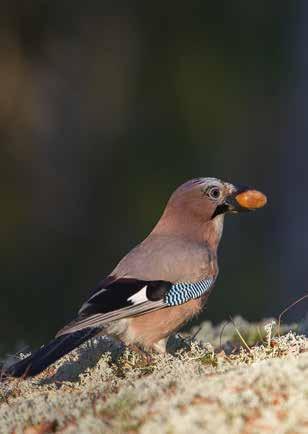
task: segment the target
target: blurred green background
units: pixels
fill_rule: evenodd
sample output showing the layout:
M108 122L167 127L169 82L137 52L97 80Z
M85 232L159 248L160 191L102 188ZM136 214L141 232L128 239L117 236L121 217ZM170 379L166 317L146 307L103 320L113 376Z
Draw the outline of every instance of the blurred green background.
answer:
M306 194L308 184L306 139L308 135L306 123L308 57L306 53L308 8L306 2L272 1L223 1L161 2L76 1L54 2L39 0L22 1L2 2L0 21L0 246L1 273L0 278L0 353L13 352L19 342L26 342L32 346L42 344L73 316L91 287L112 270L120 258L149 232L159 217L170 194L177 185L192 177L211 176L256 187L269 194L269 206L254 214L227 218L220 253L220 276L203 317L216 322L237 314L251 320L278 315L283 308L306 292L307 215ZM304 302L290 313L289 318L299 320L305 316L307 306Z

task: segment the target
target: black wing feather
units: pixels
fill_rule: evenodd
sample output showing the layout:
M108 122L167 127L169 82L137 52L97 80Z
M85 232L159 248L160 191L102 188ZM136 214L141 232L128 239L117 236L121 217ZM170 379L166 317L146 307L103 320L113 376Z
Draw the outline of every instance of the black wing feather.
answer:
M106 323L131 316L138 315L168 306L164 302L164 296L171 287L173 283L159 280L155 281L149 281L130 278L114 278L110 276L105 280L103 280L97 288L91 292L90 298L84 303L79 311L79 316L73 321L58 332L57 336L77 331L87 327L101 327Z
M31 354L31 355L24 359L16 362L4 369L4 376L21 377L27 377L34 376L38 374L60 358L74 349L98 333L101 330L97 328L85 328L85 329L77 331L73 333L57 337L47 344Z
M143 301L157 301L163 298L165 294L170 288L173 285L169 282L161 281L148 281L129 278L123 278L112 281L109 284L103 281L102 283L84 304L78 312L84 316L92 315L98 313L103 314L129 307L135 304L130 298L137 294L141 289L146 288L146 299Z

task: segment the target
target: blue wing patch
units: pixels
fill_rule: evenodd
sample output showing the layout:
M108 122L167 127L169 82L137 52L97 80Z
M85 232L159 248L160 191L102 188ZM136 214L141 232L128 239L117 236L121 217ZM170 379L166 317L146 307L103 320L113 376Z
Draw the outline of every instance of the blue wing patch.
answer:
M214 282L214 278L207 279L192 283L188 282L181 282L173 284L168 292L165 294L164 301L168 306L174 306L182 304L188 302L189 300L198 298L208 291Z

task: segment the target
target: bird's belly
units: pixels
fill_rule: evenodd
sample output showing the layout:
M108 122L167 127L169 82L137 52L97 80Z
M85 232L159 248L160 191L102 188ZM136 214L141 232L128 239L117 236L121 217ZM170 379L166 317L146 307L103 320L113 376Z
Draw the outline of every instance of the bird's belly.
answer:
M198 298L178 306L165 308L138 316L118 321L117 327L119 332L118 335L126 344L140 344L147 348L151 348L159 341L167 337L178 329L187 321L194 316L199 313L203 306L205 300L202 298ZM121 321L125 321L125 326L124 323L120 324Z

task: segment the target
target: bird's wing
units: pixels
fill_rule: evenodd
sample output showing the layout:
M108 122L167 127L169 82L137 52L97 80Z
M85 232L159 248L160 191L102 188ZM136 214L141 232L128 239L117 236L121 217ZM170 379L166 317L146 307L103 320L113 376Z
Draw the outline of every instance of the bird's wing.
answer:
M57 336L77 331L87 327L95 327L102 326L106 323L128 317L142 314L166 307L175 306L201 296L211 288L214 282L213 277L192 283L186 282L180 282L174 283L162 280L148 281L131 278L115 278L111 276L101 282L99 286L92 292L88 300L84 303L79 311L79 317L58 332Z

